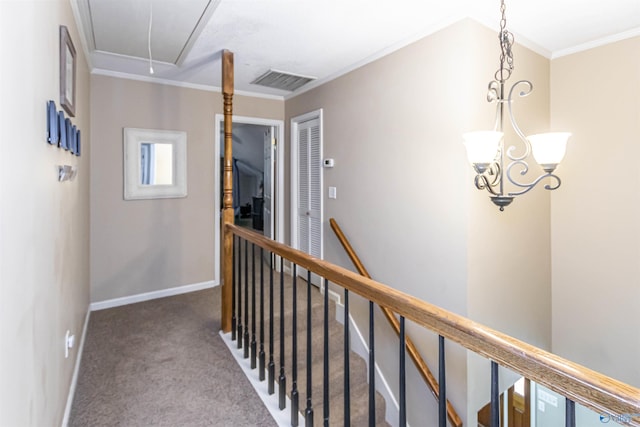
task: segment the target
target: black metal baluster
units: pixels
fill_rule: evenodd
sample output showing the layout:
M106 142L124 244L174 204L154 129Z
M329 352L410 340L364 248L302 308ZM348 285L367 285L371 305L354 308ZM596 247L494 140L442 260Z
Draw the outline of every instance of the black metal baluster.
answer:
M565 427L576 427L575 402L568 398L565 398Z
M368 371L369 377L369 426L374 427L376 423L376 416L375 401L376 397L375 378L375 358L374 325L374 304L371 300L369 303L369 367Z
M243 331L242 322L242 254L241 250L242 246L242 242L239 238L238 251L238 295L237 299L238 303L238 310L237 333L237 348L241 349L243 344L242 335Z
M265 363L264 340L265 331L264 330L264 250L261 246L260 251L260 337L259 356L258 354L259 366L259 380L264 382L265 378Z
M270 252L270 275L269 286L270 290L269 307L269 352L268 375L268 394L274 394L275 390L275 374L274 351L274 323L273 319L274 309L273 302L274 298L273 279L273 262L274 254Z
M499 399L499 382L498 365L495 361L491 361L491 392L490 415L490 427L499 427L500 423L500 415L499 408L500 410Z
M344 351L344 410L343 423L345 427L350 427L350 366L349 362L350 356L350 350L349 342L350 338L349 331L349 292L346 288L344 292Z
M286 388L285 365L285 323L284 306L285 302L284 293L284 277L283 258L280 256L280 364L279 387L279 409L281 410L286 407Z
M244 351L243 355L246 360L249 356L249 283L248 264L249 266L248 257L248 245L249 241L245 240L245 262L244 267L245 279L244 314Z
M232 280L232 316L231 327L232 341L236 339L236 329L237 325L235 300L236 300L235 296L236 290L238 287L236 282L238 278L236 274L236 262L238 261L238 257L236 257L235 244L236 240L240 241L240 237L236 238L234 235L233 242L234 245L232 249L233 257Z
M293 276L292 283L292 360L292 378L291 401L291 425L295 427L299 424L298 418L299 404L299 393L297 387L297 265L293 263L292 272Z
M400 315L400 330L399 375L399 412L400 410L399 419L399 426L402 427L406 426L406 379L405 356L406 350L405 327L405 318Z
M329 297L329 288L328 290L329 282L325 277L324 282L324 301L323 324L323 404L323 421L324 427L328 427L330 414L329 407Z
M447 420L446 403L446 382L445 359L445 344L444 337L440 335L439 338L439 427L446 427Z
M312 388L312 373L311 369L312 363L312 306L311 283L311 272L307 270L307 321L306 364L306 394L305 425L308 427L313 427Z
M251 307L252 311L251 332L250 354L251 360L250 365L252 370L256 368L257 356L256 351L257 347L256 338L256 292L255 249L255 244L252 243L252 284Z

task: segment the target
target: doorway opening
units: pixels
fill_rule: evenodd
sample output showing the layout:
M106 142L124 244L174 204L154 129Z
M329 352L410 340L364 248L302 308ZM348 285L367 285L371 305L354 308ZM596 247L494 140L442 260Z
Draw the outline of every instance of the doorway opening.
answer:
M233 191L235 224L253 230L279 242L284 242L284 150L282 142L284 138L284 121L277 120L237 116L233 115L232 119L233 167ZM214 199L214 218L215 260L215 270L214 275L216 284L220 284L220 251L224 150L224 116L218 113L215 117L214 166L214 187L218 193Z
M500 427L529 427L536 424L531 422L532 417L531 410L531 381L522 377L507 390L500 395ZM490 424L490 402L478 412L478 427L488 427Z

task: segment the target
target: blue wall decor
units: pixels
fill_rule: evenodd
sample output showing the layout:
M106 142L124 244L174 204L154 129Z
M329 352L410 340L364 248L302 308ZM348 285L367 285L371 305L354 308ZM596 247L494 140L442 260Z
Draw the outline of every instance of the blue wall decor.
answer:
M65 116L63 111L59 111L58 114L59 139L59 147L61 148L68 149L67 145L66 130L66 121Z
M70 118L65 117L64 110L56 111L56 105L53 100L49 100L46 107L47 123L47 142L51 145L56 145L60 148L67 150L73 155L80 156L81 152L81 146L80 129L72 123Z
M81 133L79 129L77 129L76 134L76 155L79 156L80 156L81 152Z
M71 150L72 138L72 126L70 118L66 118L65 121L66 135L66 143L65 150Z
M75 155L76 154L77 146L77 129L75 125L71 125L70 140L70 152Z
M57 145L59 140L58 123L58 119L55 102L52 100L47 101L47 120L48 140L49 144L53 145Z

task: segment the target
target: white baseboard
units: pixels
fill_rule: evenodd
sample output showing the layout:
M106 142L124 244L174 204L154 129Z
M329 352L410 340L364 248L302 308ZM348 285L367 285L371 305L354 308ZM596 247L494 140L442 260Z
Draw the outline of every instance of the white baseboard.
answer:
M290 277L292 274L292 268L290 266L286 265L285 264L284 269L285 274L289 275Z
M286 405L284 410L280 410L278 406L279 387L276 379L274 387L275 391L272 395L268 394L268 384L267 380L260 381L258 369L251 369L250 358L245 359L243 354L244 350L237 348L237 344L231 340L231 333L224 333L220 330L220 335L238 364L268 410L278 426L287 427L291 426L291 403L290 398L286 395ZM305 427L305 422L303 414L299 414L298 427ZM301 405L304 402L304 398L300 398Z
M74 369L70 386L64 414L61 427L67 427L74 398L79 372L81 361L88 325L91 310L89 309L86 314L80 341L77 352Z
M219 285L214 281L207 281L198 283L176 287L150 292L112 299L91 303L90 307L90 311L96 311L145 301L192 292L214 287Z
M385 421L390 425L394 427L398 427L399 417L399 404L392 391L377 362L375 364L375 372L376 390L381 394L385 401ZM355 322L351 314L349 314L350 330L350 340L351 350L364 359L368 370L369 368L369 349L366 341ZM336 320L340 323L344 325L344 305L336 303Z
M341 309L337 307L342 307L343 310L344 308L341 302L341 295L333 290L329 289L329 296L328 294L329 299L334 301L336 304L337 310ZM324 284L321 284L319 290L320 290L320 294L324 296L325 287ZM342 318L339 320L341 324L342 322ZM342 317L344 317L343 314Z

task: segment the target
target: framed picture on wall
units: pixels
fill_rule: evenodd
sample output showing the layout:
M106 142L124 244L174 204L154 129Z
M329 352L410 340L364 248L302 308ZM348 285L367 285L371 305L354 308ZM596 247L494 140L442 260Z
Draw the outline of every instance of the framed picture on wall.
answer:
M76 72L76 51L66 26L60 26L60 103L63 108L71 117L75 117L75 94Z

